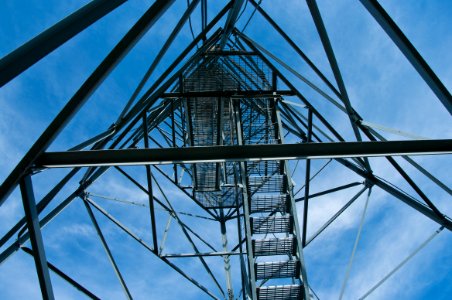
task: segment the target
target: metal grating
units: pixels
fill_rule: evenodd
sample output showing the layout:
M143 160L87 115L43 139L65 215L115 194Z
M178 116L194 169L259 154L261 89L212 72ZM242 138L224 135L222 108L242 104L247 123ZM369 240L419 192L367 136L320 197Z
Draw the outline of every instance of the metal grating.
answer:
M260 280L261 279L286 278L293 277L298 277L300 270L300 262L297 260L289 260L287 261L269 262L265 262L255 263L256 279Z
M274 144L278 143L277 134L277 125L274 119L274 103L273 99L253 99L246 101L242 101L241 104L242 125L243 139L245 144Z
M230 55L226 56L208 56L201 63L193 64L185 73L183 86L185 91L225 91L248 90L271 90L271 86L267 79L271 77L271 70L258 56L252 55Z
M268 176L274 174L280 174L281 172L281 162L279 161L253 161L247 163L247 173L250 175Z
M257 295L259 300L302 300L303 298L302 285L278 285L276 286L266 286L257 288Z
M288 196L284 194L278 195L274 195L268 194L266 195L256 194L251 197L250 205L251 207L250 209L251 213L266 212L283 212L281 213L289 212L289 207Z
M293 229L293 217L290 215L286 215L284 216L273 216L258 218L250 218L252 234L257 234L278 233L292 233Z
M294 255L295 253L296 243L296 239L293 237L286 238L277 238L258 240L253 240L252 242L253 252L255 256L260 256L281 255L287 255L285 254Z
M241 206L243 197L242 191L234 186L221 186L221 189L216 191L211 191L209 192L205 191L201 192L195 191L194 196L204 207L209 208L231 208L231 207L235 208L237 204Z
M284 175L276 174L275 175L265 176L248 176L248 182L249 192L250 194L259 193L280 193L284 192Z

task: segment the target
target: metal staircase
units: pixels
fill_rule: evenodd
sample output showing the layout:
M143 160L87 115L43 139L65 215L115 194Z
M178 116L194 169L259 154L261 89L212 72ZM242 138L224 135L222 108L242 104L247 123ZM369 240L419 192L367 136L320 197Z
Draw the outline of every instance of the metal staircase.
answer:
M238 162L202 163L192 164L193 197L207 209L216 209L237 208L238 215L242 215L244 227L248 262L248 288L246 292L252 299L303 299L305 294L302 277L303 261L300 257L301 245L294 200L292 194L292 186L286 162L279 160ZM181 79L178 88L184 96L185 117L188 129L187 136L188 146L283 144L282 127L277 106L279 96L273 93L274 80L273 75L259 57L222 51L222 56L208 53L201 62L193 65ZM215 96L215 92L231 92L231 97ZM259 96L243 96L251 91L268 94Z
M256 299L303 299L303 283L301 275L300 244L297 234L298 223L294 208L290 176L284 161L258 161L245 163L246 173L247 202L249 215L245 216L245 221L250 228L251 238L251 246L249 258L253 260L254 273L255 277L251 279L254 283ZM245 144L263 144L282 143L281 125L277 110L277 102L272 98L256 99L242 101L241 110L242 137Z

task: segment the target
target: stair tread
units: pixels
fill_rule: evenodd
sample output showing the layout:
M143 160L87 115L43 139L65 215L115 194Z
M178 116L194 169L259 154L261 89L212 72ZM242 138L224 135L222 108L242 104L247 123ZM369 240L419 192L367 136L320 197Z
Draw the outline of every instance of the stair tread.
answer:
M273 233L292 233L293 225L293 217L288 214L281 216L254 217L250 217L252 233L262 234Z
M296 240L294 237L288 237L286 238L272 238L268 239L252 240L253 252L255 256L260 256L281 255L288 254L293 255L295 254Z
M298 277L300 272L300 262L297 260L287 260L285 261L265 262L261 262L255 263L256 279L262 279L283 278Z
M278 285L274 286L265 286L257 288L257 293L258 299L263 300L298 300L303 299L303 294L302 285Z

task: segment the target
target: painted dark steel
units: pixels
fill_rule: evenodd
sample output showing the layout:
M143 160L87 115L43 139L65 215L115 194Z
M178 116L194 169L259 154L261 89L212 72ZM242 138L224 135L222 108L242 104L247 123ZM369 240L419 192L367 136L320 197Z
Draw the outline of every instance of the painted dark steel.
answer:
M256 90L245 90L243 91L213 91L191 92L177 92L163 93L161 98L171 98L194 97L221 97L244 98L268 98L279 97L283 95L288 96L293 96L296 94L290 90L279 90L272 92L268 91Z
M307 159L357 157L404 155L452 154L452 139L443 140L398 141L376 142L352 142L330 143L286 144L262 145L220 146L190 147L186 148L130 149L86 151L62 152L48 152L41 155L36 162L36 166L49 168L62 167L99 166L157 164L211 162L286 159Z
M155 216L154 202L152 182L152 175L150 165L145 166L146 170L147 190L149 205L152 235L154 251L157 255L158 247L156 227ZM144 144L145 148L149 148L148 127L148 122L145 113L143 116L143 136Z
M69 101L55 118L22 159L2 184L0 187L0 207L6 198L16 186L21 178L29 169L34 160L43 152L58 135L60 132L91 95L108 75L144 34L158 19L163 13L174 1L158 0L153 4L113 49Z
M361 135L356 122L360 119L352 107L350 101L340 69L336 58L330 41L323 21L319 10L317 5L316 0L306 0L312 17L320 38L332 70L339 89L341 95L340 99L344 104L346 108L348 116L356 138L358 141L362 141ZM365 167L371 172L371 168L366 158L364 158Z
M52 52L63 44L88 27L127 1L128 0L94 0L89 3L24 44L0 60L0 88L26 70L44 57Z
M310 178L311 166L311 160L306 158L305 179L305 184L303 208L303 217L302 242L303 248L306 244L307 229L308 217L309 197L310 187L311 176ZM307 143L312 143L312 131L313 115L312 110L309 110L308 113L307 141Z
M97 300L101 299L95 295L87 289L72 278L58 268L56 266L49 262L47 262L48 268L67 282L91 299ZM21 247L22 250L26 253L32 256L34 256L34 252L29 248L25 247Z
M359 0L389 36L424 80L429 86L452 116L452 97L450 93L425 60L401 30L384 9L377 0Z
M38 216L32 184L31 176L27 175L20 181L20 188L22 196L22 200L26 218L27 220L28 231L30 234L30 240L34 254L34 259L42 295L43 299L54 299L54 295L46 258L45 252Z
M220 48L220 49L224 49L228 39L232 32L235 27L236 22L242 6L244 2L244 0L232 0L229 2L233 3L226 20L224 29L225 31L223 36L219 44Z
M286 33L264 10L264 9L253 0L248 0L256 9L278 33L282 36L297 53L311 68L322 80L336 95L336 96L341 97L339 92L336 87L332 85L330 81L327 78L317 67L305 53L301 49Z

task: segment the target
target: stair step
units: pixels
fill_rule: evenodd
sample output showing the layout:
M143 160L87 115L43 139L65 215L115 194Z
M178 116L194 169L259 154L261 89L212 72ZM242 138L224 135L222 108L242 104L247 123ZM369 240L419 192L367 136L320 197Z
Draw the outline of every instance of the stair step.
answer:
M278 233L292 233L293 229L293 217L290 215L285 215L283 216L274 216L255 218L250 218L252 234L257 234Z
M289 202L287 201L288 197L286 194L276 195L260 195L259 194L252 196L250 203L251 205L251 213L264 212L271 212L275 211L282 212L289 212Z
M300 272L300 264L298 260L287 260L289 261L267 262L263 262L255 263L255 267L256 277L257 280L262 279L285 278L298 277Z
M289 237L287 238L277 238L258 240L252 240L252 244L253 252L255 256L260 256L281 255L288 255L286 254L294 255L296 252L296 239L293 237Z
M257 176L255 175L264 176L268 176L274 174L280 174L281 172L281 162L279 161L253 161L247 163L247 174L251 176Z
M249 192L251 195L255 193L279 193L283 192L285 187L284 180L284 175L276 174L275 175L265 176L249 176L248 178L249 188Z
M263 300L298 300L303 299L303 293L301 285L278 285L274 286L265 286L257 288L257 295L258 299Z

